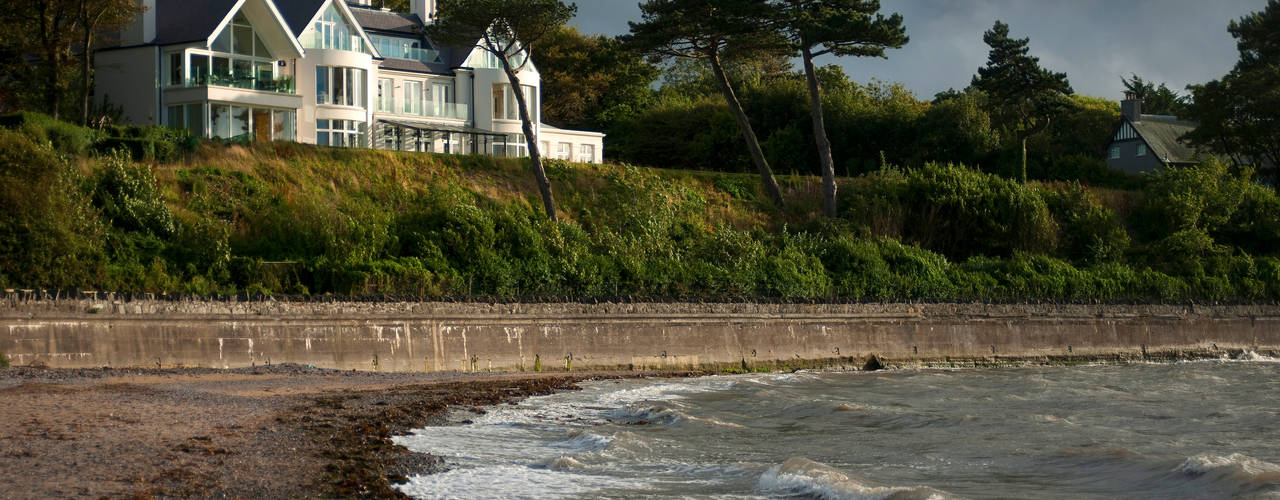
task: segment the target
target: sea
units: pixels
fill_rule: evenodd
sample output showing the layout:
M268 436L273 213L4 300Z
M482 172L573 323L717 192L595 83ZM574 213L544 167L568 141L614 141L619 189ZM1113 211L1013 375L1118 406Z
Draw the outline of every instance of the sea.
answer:
M475 498L936 499L961 498L1239 498L1280 499L1280 360L1247 352L1236 359L1060 367L938 369L927 368L864 372L807 372L588 382L571 391L488 409L486 414L455 413L453 425L426 427L394 440L413 451L441 456L450 467L445 472L415 476L397 488L414 498Z

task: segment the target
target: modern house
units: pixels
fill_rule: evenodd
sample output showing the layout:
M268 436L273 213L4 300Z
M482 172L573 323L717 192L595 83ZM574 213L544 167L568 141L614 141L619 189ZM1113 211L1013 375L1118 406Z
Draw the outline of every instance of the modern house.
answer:
M1122 119L1106 149L1108 166L1132 174L1156 170L1163 167L1195 164L1196 150L1180 138L1196 128L1196 123L1179 120L1176 116L1142 114L1142 104L1135 94L1127 92L1121 104Z
M513 90L495 57L477 46L443 47L422 36L422 29L435 18L435 0L411 0L408 15L374 7L364 0L138 0L145 11L122 31L120 45L95 54L96 101L122 107L127 122L185 128L202 137L230 139L284 140L338 147L363 147L406 151L527 156L527 148L513 93L520 90L529 104L542 156L595 164L603 160L603 133L565 130L541 124L540 76L532 61L519 73L522 88Z

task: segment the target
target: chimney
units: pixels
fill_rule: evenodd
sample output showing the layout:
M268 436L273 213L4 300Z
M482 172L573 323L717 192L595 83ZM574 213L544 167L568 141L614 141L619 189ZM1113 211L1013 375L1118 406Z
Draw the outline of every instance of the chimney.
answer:
M424 23L429 24L433 23L436 18L437 0L410 0L410 13L418 16Z
M135 0L136 5L144 10L122 28L120 39L122 46L140 45L153 42L156 37L156 0Z
M1125 99L1121 101L1121 111L1123 116L1132 122L1142 121L1142 105L1141 101L1133 91L1125 91Z

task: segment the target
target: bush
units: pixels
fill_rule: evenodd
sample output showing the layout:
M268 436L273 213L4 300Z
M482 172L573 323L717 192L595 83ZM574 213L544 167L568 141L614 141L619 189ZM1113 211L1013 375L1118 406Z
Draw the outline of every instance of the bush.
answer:
M1059 230L1057 255L1081 264L1094 264L1120 261L1130 246L1130 239L1119 218L1113 211L1097 204L1089 193L1077 182L1064 187L1044 191L1044 197L1049 210L1055 219Z
M9 115L0 116L0 127L18 130L36 142L41 143L48 142L59 153L75 156L83 155L88 152L98 137L94 130L54 119L47 115L30 112L23 112Z

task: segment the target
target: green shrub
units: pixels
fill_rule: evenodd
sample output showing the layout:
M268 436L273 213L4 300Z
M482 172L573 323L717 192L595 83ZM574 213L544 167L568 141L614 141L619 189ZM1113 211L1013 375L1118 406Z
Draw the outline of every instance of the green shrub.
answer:
M1059 230L1057 254L1077 263L1092 264L1117 261L1123 258L1130 245L1130 239L1119 218L1113 211L1097 204L1087 190L1076 182L1058 189L1050 189L1043 192L1048 209L1055 219Z
M973 255L1007 256L1017 251L1040 253L1054 249L1057 229L1044 201L1036 191L1010 180L954 165L927 164L924 168L907 170L907 185L902 201L909 223L904 226L904 240L953 258L962 258Z
M94 130L54 119L47 115L30 112L23 112L9 115L0 116L0 127L19 130L37 143L43 143L47 141L59 153L76 156L83 155L88 152L98 137Z

